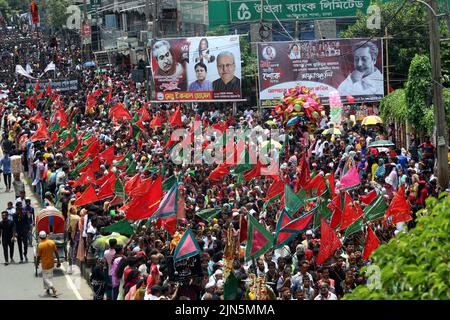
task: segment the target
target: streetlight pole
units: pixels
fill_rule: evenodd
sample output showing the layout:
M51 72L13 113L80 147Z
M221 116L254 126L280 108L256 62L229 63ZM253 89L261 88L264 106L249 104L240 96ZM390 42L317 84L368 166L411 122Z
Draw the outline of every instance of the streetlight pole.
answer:
M432 70L432 82L433 102L435 110L434 114L436 126L436 131L437 141L436 145L437 155L437 162L438 184L442 189L446 189L449 183L448 168L448 142L446 120L443 99L443 92L441 67L440 44L440 35L438 17L443 15L436 14L437 8L438 8L436 0L428 0L428 4L425 3L419 0L416 1L426 4L428 8L430 40L430 55Z

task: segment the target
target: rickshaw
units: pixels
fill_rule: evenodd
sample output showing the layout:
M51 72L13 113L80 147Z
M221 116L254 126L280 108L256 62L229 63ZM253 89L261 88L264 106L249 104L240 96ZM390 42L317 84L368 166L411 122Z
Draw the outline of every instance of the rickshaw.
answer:
M67 234L65 226L65 221L64 217L60 211L54 207L48 206L41 210L36 217L35 235L37 243L39 243L39 232L44 230L47 234L47 238L55 242L60 259L60 262L67 261ZM37 262L37 245L34 250L34 254L35 276L38 277L38 268L39 266ZM55 259L56 262L56 256Z

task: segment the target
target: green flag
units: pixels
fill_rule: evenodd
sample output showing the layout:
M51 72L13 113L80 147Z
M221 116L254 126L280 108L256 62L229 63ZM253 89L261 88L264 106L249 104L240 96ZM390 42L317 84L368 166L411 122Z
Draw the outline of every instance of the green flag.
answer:
M241 155L240 160L238 160L238 163L236 167L234 168L233 173L236 174L244 173L246 171L253 169L254 166L255 165L250 163L250 155L247 149L245 149L243 153Z
M314 229L318 228L320 226L321 222L321 217L323 216L326 221L329 222L330 217L331 219L332 214L331 210L327 207L327 202L323 199L319 199L319 203L316 208L316 210L314 216Z
M73 179L79 175L79 171L87 165L88 165L90 161L89 160L85 160L77 165L75 169L69 172L69 176L72 180Z
M167 178L167 179L163 181L162 185L163 191L165 191L170 190L170 189L177 180L175 176L173 175Z
M126 171L126 175L131 176L129 175L134 175L136 172L137 167L137 163L134 161L132 161L128 167Z
M64 151L74 151L78 145L78 141L76 138L70 142L67 146L62 149Z
M345 237L347 237L352 234L363 230L364 224L362 217L360 217L348 227L345 231Z
M127 197L125 193L124 188L120 180L120 179L117 178L114 187L114 191L117 196L120 196L125 198L126 199Z
M364 217L366 221L370 221L378 219L384 216L386 211L387 211L388 207L382 196L378 196L378 198L374 201L372 201L371 205L370 205L364 209Z
M133 228L127 219L124 219L111 225L110 226L101 228L102 233L103 232L108 232L110 233L115 232L121 234L121 235L130 236L134 234L134 232Z
M48 131L51 132L58 131L62 128L58 125L60 124L56 121L49 129Z
M232 270L226 280L224 286L224 300L236 300L237 294L237 290L239 286L239 281L234 274L233 270Z
M123 159L118 162L117 162L116 166L121 166L126 164L126 162L127 158L130 162L132 159L132 153L130 150L124 157Z
M217 217L222 210L220 209L213 208L209 208L200 211L196 213L196 215L205 220L209 222L214 218Z
M289 185L285 184L284 195L284 207L288 213L292 215L296 213L304 204L305 206L305 201L306 195L304 198L302 193L299 192L297 195L289 186Z

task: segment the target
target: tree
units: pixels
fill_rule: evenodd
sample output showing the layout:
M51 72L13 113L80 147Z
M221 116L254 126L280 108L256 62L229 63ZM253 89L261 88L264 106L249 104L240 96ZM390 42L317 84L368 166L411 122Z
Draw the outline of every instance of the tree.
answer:
M381 279L376 279L377 275L372 273L368 285L361 285L343 298L347 300L375 300L384 299L391 300L400 299L419 300L450 299L450 270L449 266L450 260L450 197L438 200L433 198L427 199L427 209L417 213L422 215L417 221L417 226L406 233L400 233L386 244L380 246L371 254L372 265L371 269L376 271L379 267ZM365 266L362 271L369 270Z
M429 36L427 12L427 7L422 4L410 3L402 7L398 14L394 16L398 9L403 5L403 1L392 1L385 3L379 1L375 1L381 10L381 27L378 29L368 29L367 24L368 16L363 14L359 14L357 21L341 34L341 38L352 38L361 37L365 38L374 37L385 37L385 26L387 25L389 38L388 42L389 48L389 54L391 86L398 88L402 86L406 79L411 61L416 54L429 54ZM444 75L450 75L450 59L446 60L443 58L450 55L450 44L442 41L441 51L442 57L442 67ZM441 22L441 35L449 34L445 22Z
M424 55L415 55L411 62L408 74L408 80L405 87L405 98L408 118L416 132L423 134L431 131L434 122L429 123L430 114L433 115L431 95L432 84L431 65L428 56Z
M408 114L406 106L405 91L404 89L398 89L384 97L380 102L380 115L384 122L385 123L394 121L398 121L405 124Z
M67 8L70 4L69 0L47 0L43 6L43 7L48 15L48 22L53 28L58 29L62 28L66 24L68 16L67 11L66 13Z

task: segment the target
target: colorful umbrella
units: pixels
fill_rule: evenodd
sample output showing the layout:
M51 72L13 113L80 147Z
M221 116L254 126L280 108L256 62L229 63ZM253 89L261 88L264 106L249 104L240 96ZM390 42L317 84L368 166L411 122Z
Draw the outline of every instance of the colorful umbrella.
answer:
M362 121L362 125L371 125L382 124L383 122L381 118L377 116L366 116Z
M333 135L331 134L337 135L341 135L341 131L339 129L335 128L328 128L330 129L325 129L322 133L322 134L327 135Z
M93 244L93 248L102 250L106 249L109 245L109 240L113 238L117 240L117 244L124 246L128 243L129 240L130 239L117 233L113 232L111 235L107 236L101 236L97 237Z

